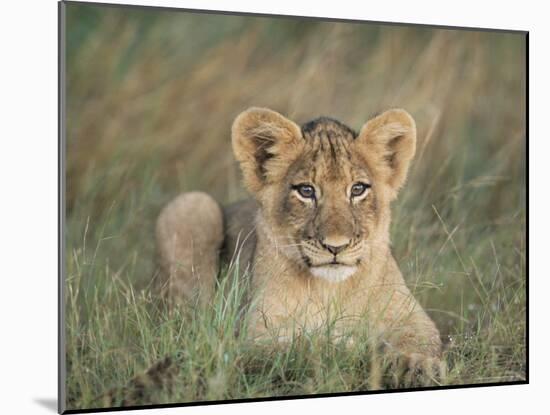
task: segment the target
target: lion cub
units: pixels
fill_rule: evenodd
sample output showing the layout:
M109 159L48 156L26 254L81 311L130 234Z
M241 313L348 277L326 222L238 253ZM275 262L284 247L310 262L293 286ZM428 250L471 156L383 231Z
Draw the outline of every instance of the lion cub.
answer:
M405 181L410 162L415 152L416 135L415 122L406 111L399 109L390 110L368 121L358 133L336 120L322 117L300 126L276 112L261 108L252 108L237 116L232 128L233 150L242 170L245 185L253 196L253 200L222 208L207 193L195 192L182 194L164 208L158 219L156 233L160 266L164 292L171 300L208 302L213 292L221 260L230 260L239 252L241 269L249 266L252 277L251 283L255 300L250 310L249 336L259 339L274 335L279 340L290 339L295 332L321 327L335 306L341 314L338 324L341 329L362 322L389 348L406 357L411 365L428 362L438 364L441 348L439 332L431 320L412 296L391 253L389 240L390 204Z

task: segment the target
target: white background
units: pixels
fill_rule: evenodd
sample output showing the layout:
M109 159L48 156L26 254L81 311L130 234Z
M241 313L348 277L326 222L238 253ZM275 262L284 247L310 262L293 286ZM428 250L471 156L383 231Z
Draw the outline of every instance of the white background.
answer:
M57 388L57 93L57 5L55 0L14 0L2 2L0 17L0 181L0 307L1 387L0 412L5 413L54 413ZM135 4L175 6L194 8L333 17L530 30L530 187L530 261L530 385L347 397L158 410L145 413L163 413L212 414L217 413L240 414L288 412L325 413L381 413L386 411L445 415L475 413L516 414L523 410L541 412L537 407L548 408L549 364L548 308L549 276L544 267L547 256L544 235L549 232L549 194L548 165L549 143L548 120L549 34L548 14L542 1L497 1L463 0L450 2L410 0L374 1L341 0L329 2L285 0L266 2L239 0L166 1L127 0Z

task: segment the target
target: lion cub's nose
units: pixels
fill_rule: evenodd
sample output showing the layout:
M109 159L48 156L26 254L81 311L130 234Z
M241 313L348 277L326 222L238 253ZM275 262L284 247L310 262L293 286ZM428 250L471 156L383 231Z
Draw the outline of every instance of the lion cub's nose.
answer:
M340 236L333 237L327 237L322 239L321 244L325 248L334 255L336 255L341 252L348 247L351 241L351 239Z

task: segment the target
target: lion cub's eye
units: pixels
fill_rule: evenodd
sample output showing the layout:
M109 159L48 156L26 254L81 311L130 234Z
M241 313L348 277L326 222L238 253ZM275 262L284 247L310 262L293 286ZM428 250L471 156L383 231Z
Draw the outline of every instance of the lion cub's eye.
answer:
M299 184L292 187L299 193L300 197L311 199L315 198L315 190L313 186L306 184Z
M364 194L367 189L371 187L369 184L359 182L354 184L351 189L351 197L358 197Z

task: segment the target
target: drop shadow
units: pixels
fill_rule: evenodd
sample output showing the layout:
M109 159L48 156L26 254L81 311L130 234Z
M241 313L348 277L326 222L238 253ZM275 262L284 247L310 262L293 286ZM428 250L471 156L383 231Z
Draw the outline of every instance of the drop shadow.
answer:
M57 413L58 408L57 405L57 399L51 398L36 398L35 397L34 402L47 409L53 412Z

